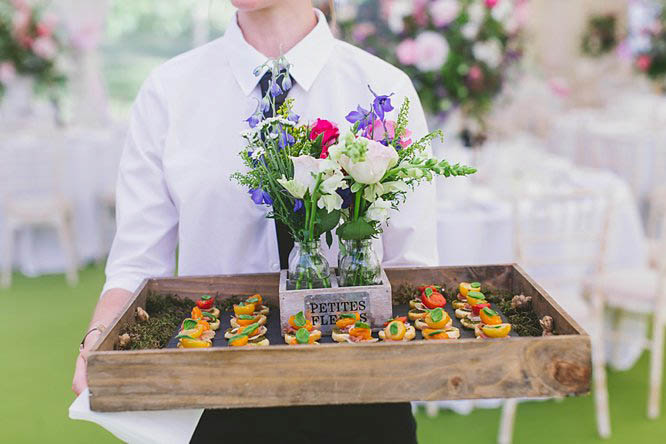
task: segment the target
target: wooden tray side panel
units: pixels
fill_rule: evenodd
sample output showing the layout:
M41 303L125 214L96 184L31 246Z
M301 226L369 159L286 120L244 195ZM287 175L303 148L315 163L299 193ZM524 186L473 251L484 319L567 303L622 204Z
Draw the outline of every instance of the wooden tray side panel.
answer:
M587 335L583 328L557 304L557 303L544 289L525 273L523 269L515 264L513 271L513 276L511 289L514 294L522 294L532 297L532 308L537 315L541 318L547 315L552 317L554 322L554 332L558 335Z
M258 292L267 302L275 307L279 306L278 290L279 286L279 273L263 273L261 274L249 274L174 278L154 279L149 282L149 288L159 294L176 294L181 297L195 300L204 294L210 294L225 298L233 296L248 296Z
M261 350L241 349L209 349L193 353L187 350L113 353L98 353L90 357L89 364L91 399L91 408L96 411L151 410L187 408L220 408L391 402L418 400L467 399L504 397L551 397L585 393L589 391L590 371L590 338L579 336L556 336L544 338L514 338L498 341L463 340L445 343L423 342L407 344L343 345L323 345L311 348L277 346Z
M96 344L93 346L92 351L109 351L114 349L114 345L117 343L120 332L127 326L136 323L135 315L137 307L145 308L147 297L150 291L149 289L148 280L145 280L133 295L126 305L122 315L115 320L102 335Z
M460 282L472 282L477 281L494 287L503 288L509 288L513 274L512 265L492 265L489 266L433 267L393 268L386 268L385 271L391 283L392 289L394 293L404 284L416 285L439 284L445 285L447 289L453 290L457 288Z

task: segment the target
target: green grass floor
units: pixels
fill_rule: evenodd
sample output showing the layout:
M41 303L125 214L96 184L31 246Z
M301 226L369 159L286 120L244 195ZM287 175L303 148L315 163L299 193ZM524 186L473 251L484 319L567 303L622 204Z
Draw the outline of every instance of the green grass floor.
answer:
M68 408L75 397L70 389L73 366L79 340L84 332L104 279L102 267L89 267L81 272L81 283L75 288L68 288L62 275L28 278L16 275L11 290L0 290L0 333L4 350L0 356L0 443L92 443L99 444L118 441L98 425L68 419ZM514 443L587 443L604 442L596 436L593 399L587 396L562 401L532 402L519 404ZM626 372L609 372L609 381L613 434L608 443L666 442L666 411L658 421L649 421L645 415L648 366L648 356L644 355L634 368ZM490 443L495 441L500 412L496 410L477 410L465 417L443 410L437 418L428 418L421 412L417 415L420 444L465 442Z

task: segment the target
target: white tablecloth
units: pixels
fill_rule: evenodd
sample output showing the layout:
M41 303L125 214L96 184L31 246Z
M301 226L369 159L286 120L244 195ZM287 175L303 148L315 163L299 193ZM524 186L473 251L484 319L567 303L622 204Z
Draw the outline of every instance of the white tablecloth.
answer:
M72 128L60 130L49 129L45 131L28 126L24 126L15 131L3 130L0 134L0 150L3 143L11 137L18 137L22 131L42 133L49 136L36 139L42 143L57 147L61 157L60 162L64 169L61 179L61 188L64 195L69 201L73 210L73 229L78 258L81 264L103 258L108 250L108 241L105 237L104 227L108 225L102 204L102 198L107 195L113 195L118 164L123 145L124 131L118 128L100 129L90 129ZM38 227L22 230L17 234L14 261L15 267L26 275L35 276L40 274L62 272L66 267L66 257L54 230ZM0 229L3 223L2 209L0 207Z
M609 170L617 174L627 182L636 196L641 200L646 199L655 186L666 184L666 97L644 93L627 93L616 96L603 108L578 109L561 114L555 118L547 147L549 151L566 157L577 165L587 166Z

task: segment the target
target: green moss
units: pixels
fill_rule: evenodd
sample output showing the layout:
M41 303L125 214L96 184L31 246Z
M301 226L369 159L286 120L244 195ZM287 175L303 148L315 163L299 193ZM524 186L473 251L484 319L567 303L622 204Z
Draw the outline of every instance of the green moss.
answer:
M125 349L133 350L154 349L164 348L167 344L182 321L189 316L195 303L187 299L182 299L169 295L158 295L151 294L147 296L146 306L146 310L150 316L148 322L138 322L121 331L120 334L130 334L130 342ZM120 349L117 345L115 349Z
M511 302L513 294L505 290L487 287L484 287L482 292L486 295L486 299L498 306L502 313L512 325L512 330L521 336L542 336L542 331L537 314L532 310L518 310L511 307Z
M392 301L394 306L399 305L405 305L409 303L409 301L420 296L416 285L409 284L401 284L393 294Z

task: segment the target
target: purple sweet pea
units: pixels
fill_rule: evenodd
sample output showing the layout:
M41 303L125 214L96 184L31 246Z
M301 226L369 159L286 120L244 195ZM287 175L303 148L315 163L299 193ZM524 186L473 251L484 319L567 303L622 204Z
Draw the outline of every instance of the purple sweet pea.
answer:
M283 149L294 144L295 140L293 136L292 135L287 133L284 129L279 130L278 139L278 145L280 149Z
M299 122L300 116L296 114L292 111L288 116L287 119L292 122L297 123Z
M258 114L252 114L248 119L244 120L249 124L250 128L254 128L258 125L261 116Z
M304 207L303 201L299 199L296 199L294 203L293 211L296 212L297 212L301 211Z
M266 204L267 205L272 205L273 201L270 195L265 191L261 188L257 188L253 189L250 189L249 192L254 203L258 205Z
M282 81L282 89L285 91L289 91L292 87L293 86L291 78L289 74L285 74Z
M359 121L358 129L362 130L366 128L371 122L370 111L366 110L360 106L358 106L356 111L351 111L345 118L348 122L353 124Z
M394 94L393 93L389 95L378 95L374 92L370 86L368 87L375 98L373 102L373 108L378 118L383 121L386 112L391 112L394 108L391 103L390 97Z

